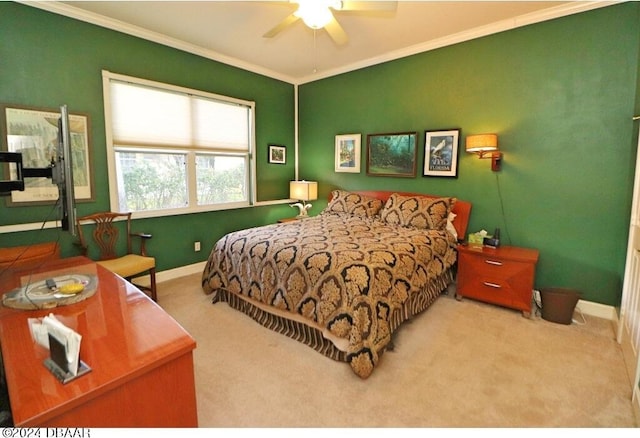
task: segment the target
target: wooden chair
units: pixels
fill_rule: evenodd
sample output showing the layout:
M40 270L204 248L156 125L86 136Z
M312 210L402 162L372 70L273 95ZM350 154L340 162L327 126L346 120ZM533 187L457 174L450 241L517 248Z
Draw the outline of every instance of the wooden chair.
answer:
M133 283L132 277L147 273L150 277L150 287L135 285L140 288L149 291L153 300L157 302L156 283L155 258L146 254L145 242L152 237L149 233L131 233L131 213L103 212L76 218L79 243L85 256L89 257L94 256L97 248L97 263L114 273ZM94 251L90 250L89 241L85 239L85 232L92 228L91 234ZM126 232L123 237L120 227L115 223L121 220L126 221ZM139 253L133 253L133 237L139 238ZM87 227L83 233L83 226ZM124 243L126 237L126 248Z
M43 243L21 246L0 248L0 271L17 268L21 269L39 265L48 260L60 258L60 250L57 242L47 242Z

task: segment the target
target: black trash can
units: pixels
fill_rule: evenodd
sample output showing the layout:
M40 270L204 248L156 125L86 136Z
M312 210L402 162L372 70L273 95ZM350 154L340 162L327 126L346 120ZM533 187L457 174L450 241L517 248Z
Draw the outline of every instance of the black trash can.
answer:
M542 313L542 318L548 321L568 325L572 323L573 315L576 305L580 297L579 292L573 289L565 288L545 288L540 291L541 295Z

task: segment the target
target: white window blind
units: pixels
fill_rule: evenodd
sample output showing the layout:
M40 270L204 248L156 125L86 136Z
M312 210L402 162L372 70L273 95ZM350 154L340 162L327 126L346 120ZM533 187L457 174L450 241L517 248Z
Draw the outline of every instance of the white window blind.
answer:
M249 111L247 107L186 94L151 88L134 84L111 81L111 97L113 140L115 144L155 146L180 146L225 149L236 151L249 151Z
M121 211L148 212L142 216L151 216L245 206L249 204L255 181L255 165L252 158L254 103L160 83L103 72L106 117L108 136L110 197L112 208Z

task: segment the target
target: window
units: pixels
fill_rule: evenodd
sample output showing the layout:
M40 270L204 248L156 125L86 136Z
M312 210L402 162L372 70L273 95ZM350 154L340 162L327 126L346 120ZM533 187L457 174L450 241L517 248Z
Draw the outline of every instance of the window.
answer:
M103 75L111 208L117 211L136 211L138 216L154 216L240 207L254 203L255 183L255 166L253 162L254 116L255 103L194 90L118 75L104 71Z

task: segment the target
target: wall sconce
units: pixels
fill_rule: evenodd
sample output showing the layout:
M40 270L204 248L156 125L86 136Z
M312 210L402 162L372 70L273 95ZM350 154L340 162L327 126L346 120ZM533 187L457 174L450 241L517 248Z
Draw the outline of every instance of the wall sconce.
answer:
M491 167L492 171L499 171L502 158L502 153L498 151L498 141L497 134L480 134L478 135L471 135L466 137L466 152L471 153L476 153L480 159L487 158L492 158L492 163Z
M290 181L290 199L296 199L302 201L291 205L291 207L298 207L299 211L298 218L304 218L308 217L307 211L312 205L305 202L317 199L317 182L313 181Z

